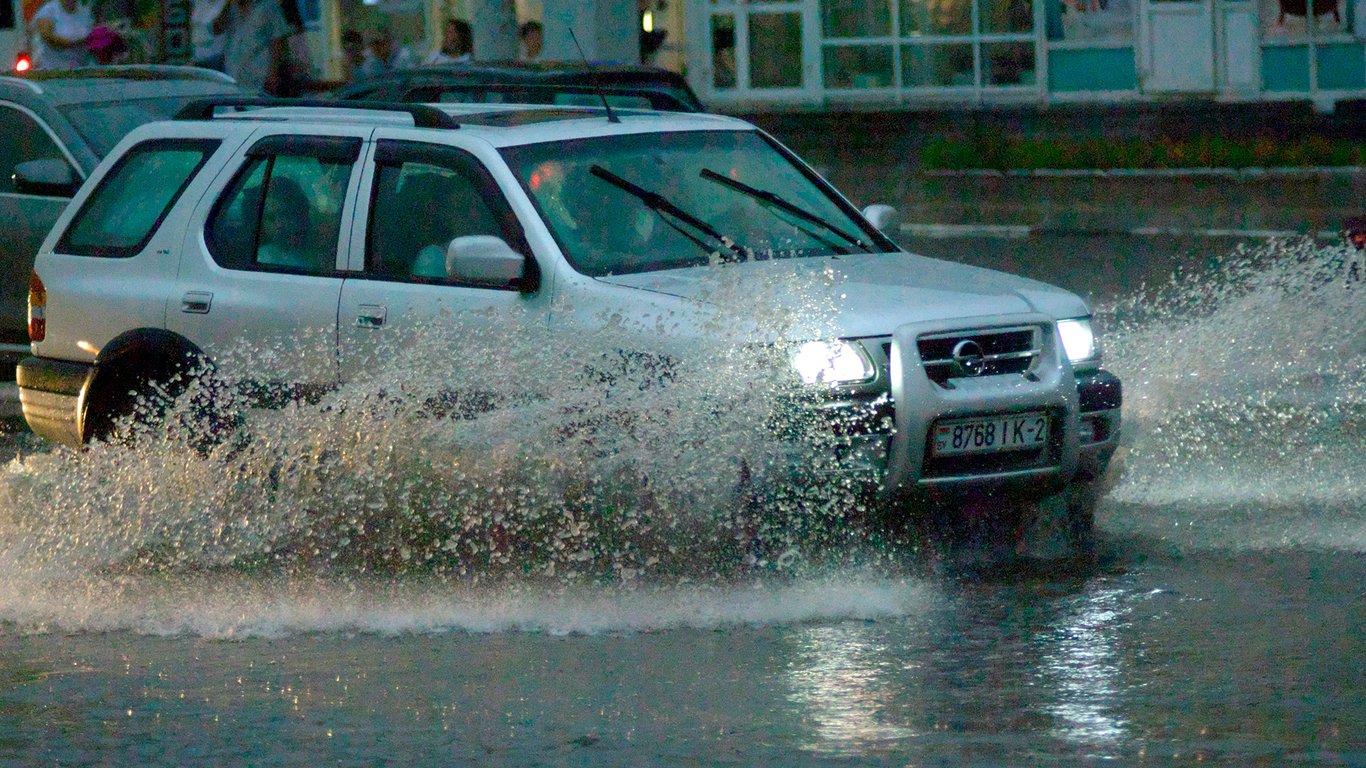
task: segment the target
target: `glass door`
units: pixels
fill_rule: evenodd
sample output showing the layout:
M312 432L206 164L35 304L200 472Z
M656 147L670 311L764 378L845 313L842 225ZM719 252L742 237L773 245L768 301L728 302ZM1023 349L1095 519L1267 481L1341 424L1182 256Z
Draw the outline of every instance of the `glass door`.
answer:
M1143 90L1150 92L1212 92L1216 90L1213 0L1143 0L1140 14L1143 31L1142 59L1144 63Z

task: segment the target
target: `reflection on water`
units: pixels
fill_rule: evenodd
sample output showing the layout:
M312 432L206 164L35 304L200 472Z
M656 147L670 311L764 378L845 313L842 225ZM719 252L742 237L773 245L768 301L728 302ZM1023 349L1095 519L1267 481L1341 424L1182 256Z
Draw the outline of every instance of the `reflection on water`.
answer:
M1127 722L1120 712L1120 659L1115 646L1122 622L1129 610L1122 605L1126 592L1110 587L1099 587L1078 597L1071 611L1062 617L1058 624L1042 634L1043 648L1038 676L1046 689L1056 691L1056 701L1047 708L1058 718L1051 732L1060 739L1098 747L1117 747L1127 736Z
M906 687L905 674L915 671L899 664L897 655L877 638L883 632L866 623L802 627L795 636L796 653L787 672L787 681L791 691L789 698L810 724L816 738L802 745L806 749L819 752L862 754L884 750L917 735L916 731L902 723L888 722Z

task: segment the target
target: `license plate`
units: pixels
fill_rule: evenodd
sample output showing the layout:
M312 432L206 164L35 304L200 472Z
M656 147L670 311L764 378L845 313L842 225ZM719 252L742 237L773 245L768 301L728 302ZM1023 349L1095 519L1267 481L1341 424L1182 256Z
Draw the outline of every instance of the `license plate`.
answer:
M933 453L937 456L945 456L1038 448L1047 444L1049 429L1049 419L1045 413L1026 413L1008 415L951 420L938 422L934 429Z

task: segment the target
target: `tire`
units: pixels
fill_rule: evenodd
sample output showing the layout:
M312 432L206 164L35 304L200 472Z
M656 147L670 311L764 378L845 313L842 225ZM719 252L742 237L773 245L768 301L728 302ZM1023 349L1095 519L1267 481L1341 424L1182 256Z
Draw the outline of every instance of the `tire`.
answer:
M120 361L117 366L97 374L87 397L84 420L86 439L130 446L149 435L173 429L179 434L186 435L189 444L203 454L216 443L232 421L225 385L201 355L186 355L183 361L151 360L140 357ZM178 412L175 425L167 424L168 415L194 384L198 384L191 402Z
M122 364L116 368L101 370L91 384L86 400L83 423L86 441L131 444L134 440L135 434L163 418L167 406L157 394L167 376L161 372L146 370L138 371L134 365Z
M1072 548L1085 550L1091 548L1095 541L1095 513L1105 489L1099 480L1073 482L1061 495L1063 504L1063 529Z

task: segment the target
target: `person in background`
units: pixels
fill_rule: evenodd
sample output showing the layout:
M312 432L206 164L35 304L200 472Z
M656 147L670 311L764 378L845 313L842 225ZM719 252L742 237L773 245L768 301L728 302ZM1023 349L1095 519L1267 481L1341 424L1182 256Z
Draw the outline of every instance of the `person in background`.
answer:
M391 71L413 67L417 65L407 47L396 45L391 28L383 25L372 34L368 48L365 53L365 59L360 69L360 75L364 77L373 77Z
M75 0L47 0L34 15L33 22L36 33L33 39L33 69L67 69L93 64L93 58L85 45L94 25L92 7Z
M291 31L288 37L286 62L274 95L285 97L297 97L325 89L329 84L320 82L315 78L303 20L296 0L280 0L282 12Z
M226 35L214 30L219 18L225 15L227 11L228 0L195 0L191 16L193 59L195 65L220 71L224 69L224 53L227 42Z
M424 60L423 65L439 65L457 63L467 63L473 61L473 32L469 23L460 19L447 19L444 28L442 45Z
M99 65L108 65L123 62L128 52L128 46L122 35L111 26L101 24L94 27L87 38L87 49L93 58L95 63Z
M232 0L228 12L219 17L226 22L215 27L228 38L225 49L225 72L245 88L263 91L270 95L280 95L290 76L290 37L296 32L286 19L279 0Z
M365 60L365 52L366 48L363 35L358 31L352 28L348 28L341 34L342 62L342 82L350 82L357 78L361 67Z
M543 42L543 28L540 22L531 20L524 23L519 27L520 49L519 58L524 61L534 61L539 60L541 54Z

